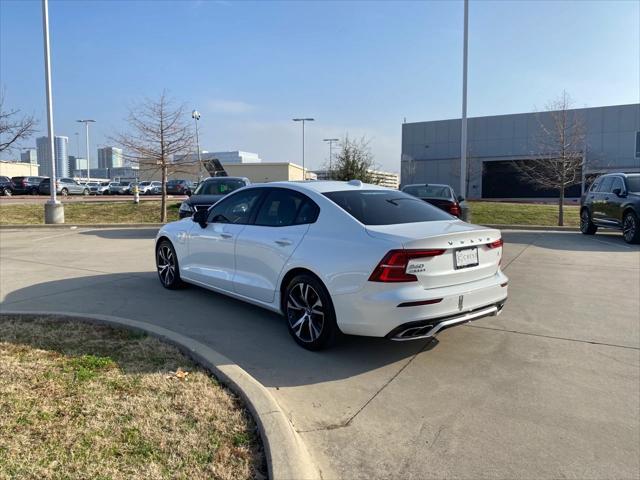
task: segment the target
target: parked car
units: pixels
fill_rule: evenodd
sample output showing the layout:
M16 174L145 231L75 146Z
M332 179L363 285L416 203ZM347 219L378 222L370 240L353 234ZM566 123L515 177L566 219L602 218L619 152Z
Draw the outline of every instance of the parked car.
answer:
M405 193L353 180L349 182L278 182L254 185L234 191L209 209L197 211L192 218L170 223L161 228L156 238L156 261L159 278L165 288L176 289L186 281L283 314L293 339L301 346L314 350L329 346L339 333L383 337L399 341L434 337L441 330L484 317L498 314L506 303L508 279L500 269L503 242L499 230L465 223L427 203Z
M39 176L16 176L11 178L13 194L18 195L37 195L39 192L39 186L42 180L47 177Z
M185 195L190 196L194 188L192 182L187 180L175 179L177 180L169 180L166 186L168 194L177 195Z
M12 189L12 182L10 178L11 177L4 176L0 176L0 195L7 196L11 196L13 192Z
M90 182L87 184L90 188L90 193L93 195L103 195L109 190L110 182Z
M180 218L190 217L196 211L203 209L207 209L231 192L243 187L252 184L247 177L210 177L201 182L194 191L193 195L183 202L179 209L179 214Z
M162 184L160 181L144 181L139 183L139 194L149 195L153 194L160 193Z
M595 234L599 227L622 230L624 240L628 243L640 243L640 174L611 173L598 177L581 199L580 222L580 229L583 234L591 235Z
M115 182L110 184L109 189L109 194L114 195L122 195L131 193L131 188L136 182L122 181L124 182Z
M119 186L120 182L110 182L108 183L108 187L103 193L103 195L108 195L113 194L113 189L118 186Z
M463 197L457 198L454 191L449 185L439 184L411 184L403 187L401 191L419 198L457 217L461 217L461 210L459 202L463 201Z
M90 195L90 189L88 185L84 183L81 183L71 178L62 177L56 180L56 193L65 196L74 194L85 195ZM51 178L44 178L39 186L39 193L47 195L51 193Z

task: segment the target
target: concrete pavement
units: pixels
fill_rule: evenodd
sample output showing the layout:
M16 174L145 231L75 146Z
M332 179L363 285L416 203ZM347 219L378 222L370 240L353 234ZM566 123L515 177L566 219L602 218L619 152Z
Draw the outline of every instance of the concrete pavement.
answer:
M347 337L334 349L318 353L302 350L289 338L283 318L260 309L195 287L175 292L162 289L154 272L153 229L91 230L0 230L0 310L57 310L114 315L153 323L199 340L231 359L269 389L307 445L326 478L634 478L640 477L640 248L624 244L619 235L584 236L574 233L507 231L503 266L510 277L510 299L501 316L443 332L438 342L396 343L381 339Z

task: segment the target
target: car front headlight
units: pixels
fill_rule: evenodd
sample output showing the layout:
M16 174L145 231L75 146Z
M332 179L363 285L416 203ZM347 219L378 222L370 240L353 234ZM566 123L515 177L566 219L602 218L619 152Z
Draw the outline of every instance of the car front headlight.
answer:
M188 212L192 213L193 212L193 208L186 202L182 202L182 203L180 206L179 211L184 212Z

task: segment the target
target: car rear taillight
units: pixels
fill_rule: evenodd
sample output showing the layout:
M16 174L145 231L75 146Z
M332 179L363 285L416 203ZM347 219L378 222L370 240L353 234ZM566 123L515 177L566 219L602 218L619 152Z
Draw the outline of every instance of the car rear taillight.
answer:
M450 214L455 216L458 217L461 215L461 211L460 207L458 203L454 203L449 206L449 212Z
M503 246L503 242L502 238L501 238L497 240L488 244L487 243L487 247L492 248L498 248Z
M413 249L409 250L392 250L387 253L374 270L369 278L369 281L380 282L408 282L417 281L417 276L406 272L406 268L412 259L432 257L440 255L444 253L445 249L440 249L422 250Z

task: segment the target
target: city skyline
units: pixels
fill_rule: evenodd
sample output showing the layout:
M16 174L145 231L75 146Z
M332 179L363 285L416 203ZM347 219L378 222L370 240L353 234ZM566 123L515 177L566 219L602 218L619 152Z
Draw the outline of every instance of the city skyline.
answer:
M200 146L208 151L243 150L256 152L267 161L301 162L300 130L290 119L302 115L317 118L306 131L308 168L323 168L328 152L321 140L325 137L369 137L378 168L399 172L401 123L452 118L460 116L462 2L342 2L327 10L323 4L194 2L168 3L126 2L126 15L109 3L60 1L50 4L55 125L57 132L76 132L75 120L89 115L98 121L91 128L91 145L105 145L110 135L124 128L128 105L167 88L173 97L200 111ZM638 2L470 2L469 117L538 111L565 89L574 97L576 107L628 104L638 102L640 77L639 6ZM23 76L25 68L42 69L41 20L38 2L4 1L0 5L0 68L8 104L37 115L41 134L44 128L44 101L41 75ZM131 34L120 38L100 34L115 19ZM105 62L117 66L118 75L93 75ZM217 18L216 36L206 35L209 19ZM10 48L16 35L25 40L20 49ZM240 38L235 33L241 19L245 34Z

